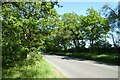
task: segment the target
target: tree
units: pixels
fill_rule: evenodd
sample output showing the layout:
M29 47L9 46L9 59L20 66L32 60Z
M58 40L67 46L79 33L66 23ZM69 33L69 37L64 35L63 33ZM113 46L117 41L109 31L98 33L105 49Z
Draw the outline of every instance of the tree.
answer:
M14 2L8 3L10 2L4 2L2 6L3 10L2 15L3 19L2 22L3 26L2 31L3 38L2 39L2 46L3 52L2 50L3 56L3 65L7 65L10 62L12 62L26 59L27 58L27 54L29 54L29 52L33 51L33 48L37 49L38 47L43 45L44 42L43 41L44 36L42 32L38 26L40 23L41 25L40 21L41 19L44 20L52 16L54 16L54 6L58 3L50 2L22 2L16 3L18 2ZM42 25L42 29L44 26Z
M109 23L111 28L111 35L113 42L114 47L120 47L119 42L120 44L120 37L119 39L120 31L120 2L119 0L118 5L115 9L113 9L108 5L104 5L102 9L103 9L103 12L106 18L107 17L109 19ZM114 34L116 34L118 35L116 39ZM115 32L116 33L114 33L114 32Z
M84 19L86 29L85 27L86 37L90 42L90 46L92 51L94 46L92 45L94 44L96 40L100 39L102 37L107 34L110 28L108 22L109 21L105 18L101 17L101 15L96 11L92 8L90 8L87 10L88 14L87 12L88 16L87 14L85 21Z
M71 42L72 41L74 44L75 48L78 48L80 43L79 42L80 38L81 40L82 34L80 28L81 28L80 23L80 16L74 13L66 13L62 16L62 20L64 23L63 24L64 28L63 29L69 32L68 36Z

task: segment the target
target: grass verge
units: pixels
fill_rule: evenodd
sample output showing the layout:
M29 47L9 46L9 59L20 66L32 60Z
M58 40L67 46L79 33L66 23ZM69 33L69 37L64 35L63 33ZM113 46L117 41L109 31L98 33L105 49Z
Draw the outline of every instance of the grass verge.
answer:
M115 54L104 54L90 53L72 53L64 52L54 53L54 52L50 54L55 54L63 56L67 56L71 57L80 58L91 60L98 61L106 63L111 64L119 65L118 61L119 57L118 59L119 54L113 53Z
M3 79L8 78L64 78L63 76L56 71L55 71L54 67L52 67L41 55L34 53L32 53L28 56L33 58L28 58L28 59L24 61L20 61L16 63L15 64L14 62L15 66L8 69L3 69L2 72L3 73L2 76Z

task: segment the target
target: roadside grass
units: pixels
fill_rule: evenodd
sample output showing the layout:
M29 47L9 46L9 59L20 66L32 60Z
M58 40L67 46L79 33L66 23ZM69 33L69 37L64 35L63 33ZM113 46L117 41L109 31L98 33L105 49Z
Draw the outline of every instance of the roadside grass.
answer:
M22 61L15 63L15 66L8 69L3 69L2 72L2 77L3 79L8 78L64 78L64 76L56 71L55 71L54 67L47 62L44 58L44 57L41 56L41 55L33 53L31 53L32 57L31 55L32 58L28 59L29 60Z
M91 60L99 61L112 64L118 64L118 55L116 54L103 54L89 53L77 53L73 54L74 57L83 58Z
M54 53L54 52L51 54L61 55L62 56L66 56L78 58L82 58L85 59L98 61L103 62L110 64L112 64L119 65L118 61L119 57L118 59L119 54L115 53L106 54L106 53L101 54L93 53L74 53L64 52Z

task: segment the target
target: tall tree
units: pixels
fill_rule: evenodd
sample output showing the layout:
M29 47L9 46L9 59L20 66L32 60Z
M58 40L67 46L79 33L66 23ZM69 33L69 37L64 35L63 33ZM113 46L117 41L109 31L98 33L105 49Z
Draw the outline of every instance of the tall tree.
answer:
M113 45L114 45L114 47L120 47L119 43L120 43L120 38L119 38L119 35L120 35L120 1L118 2L118 6L114 9L110 7L109 5L106 4L106 5L104 5L102 9L103 9L103 13L105 14L105 17L107 17L109 19L109 23L111 27L111 36L113 41ZM115 36L116 36L116 39ZM117 36L116 35L117 35Z
M105 18L101 17L100 13L99 13L92 8L89 8L87 11L88 16L87 14L86 18L85 21L84 21L86 25L85 27L86 27L85 31L86 29L86 33L87 37L86 37L90 42L90 46L92 49L90 50L92 50L94 46L92 45L96 42L95 41L107 34L110 28L109 27L108 20Z
M82 37L79 37L83 35L82 34L80 30L81 25L80 27L79 25L80 21L80 16L74 13L66 13L62 16L62 20L64 23L64 30L69 30L70 34L68 35L71 40L72 41L73 41L75 48L78 48L79 46L79 39Z

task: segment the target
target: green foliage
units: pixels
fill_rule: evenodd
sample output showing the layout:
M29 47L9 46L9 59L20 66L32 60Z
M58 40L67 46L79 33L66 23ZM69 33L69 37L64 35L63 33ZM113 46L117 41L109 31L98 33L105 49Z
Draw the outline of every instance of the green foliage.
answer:
M42 62L42 56L41 57L40 56L33 53L37 53L39 51L51 52L55 52L66 51L70 49L74 49L76 51L75 52L80 50L80 49L84 51L87 42L90 41L90 48L89 46L90 51L97 51L97 49L106 47L109 48L112 46L106 41L107 35L107 33L110 31L109 22L107 18L103 18L100 13L93 9L94 8L90 8L87 10L87 14L86 16L80 15L75 14L77 13L66 13L62 15L57 14L57 12L54 7L56 4L59 8L61 6L56 2L10 2L4 2L2 6L2 18L4 19L1 19L2 23L2 39L0 34L0 43L1 41L2 40L2 54L4 73L4 77L13 77L17 78L22 77L50 77L42 74L50 74L44 71L48 69L45 67L40 69L39 67L41 67L38 65L42 65L47 66L46 63ZM110 62L108 60L113 61L117 59L118 58L113 58L108 55L84 54L70 54L72 53L66 55L70 56L79 57L84 57L88 59L98 60L102 61L106 61ZM22 65L23 73L20 73L20 65ZM43 69L43 73L39 72L37 72L42 69ZM32 67L36 67L35 66L37 67L31 71ZM65 54L57 53L63 55ZM34 76L34 75L38 75L38 76ZM26 71L27 69L28 73ZM41 76L39 76L40 73ZM36 65L33 64L38 64ZM9 74L12 73L11 75Z
M95 47L97 46L100 46L100 44L97 44L98 41L102 39L106 41L106 35L109 31L110 29L108 21L109 20L100 16L102 15L93 9L94 8L90 8L87 10L87 14L86 16L80 15L74 14L76 13L66 13L62 15L56 15L52 17L50 17L46 19L41 20L40 24L42 24L40 25L45 27L41 28L41 31L42 29L44 36L45 34L44 41L46 41L42 44L44 44L44 51L50 52L53 51L66 51L70 48L72 47L73 48L75 47L77 51L77 48L85 48L86 44L86 41L90 41L90 45L91 51L95 51L94 50L99 47ZM104 44L106 43L108 42L104 42ZM96 44L96 46L93 45Z
M90 41L90 47L94 47L94 43L101 38L104 38L110 29L108 21L106 18L101 17L100 13L99 13L92 8L89 8L87 11L87 16L78 15L74 13L66 13L60 16L60 18L56 20L61 20L57 22L59 23L58 28L54 29L56 30L52 32L55 34L51 34L55 36L52 37L54 41L54 43L57 43L56 46L60 46L64 49L62 50L67 50L69 47L74 46L75 48L79 48L80 47L84 48L86 44L85 42L88 41ZM71 44L72 43L74 44Z
M48 31L43 30L42 32L38 26L39 24L44 30L44 25L41 25L45 22L39 21L42 19L43 20L46 22L50 22L49 21L45 21L51 19L48 17L51 17L55 15L56 13L54 9L54 5L58 4L57 3L53 4L55 2L18 2L14 2L8 3L10 2L4 2L2 6L3 11L2 14L3 19L2 22L3 27L2 30L2 46L3 52L2 50L3 56L3 67L7 66L7 64L12 62L12 63L17 61L26 59L28 54L31 52L33 52L33 49L31 48L36 48L38 51L38 47L41 46L43 46L43 41L45 34ZM44 47L39 48L40 49Z
M92 7L90 10L90 8L86 11L88 11L87 19L86 22L87 20L86 24L87 22L86 30L86 34L88 39L90 40L91 44L90 46L93 47L93 41L96 40L100 39L102 37L107 34L110 29L108 22L108 20L104 18L102 18L98 12L96 12Z
M62 77L60 78L64 77L62 75L57 73L54 69L53 66L51 66L48 62L43 59L41 55L36 53L37 52L31 52L29 55L28 59L24 61L20 61L16 63L15 64L14 62L15 66L8 69L3 69L3 76L2 74L3 79L10 78L21 78L19 79L24 78L55 78Z

